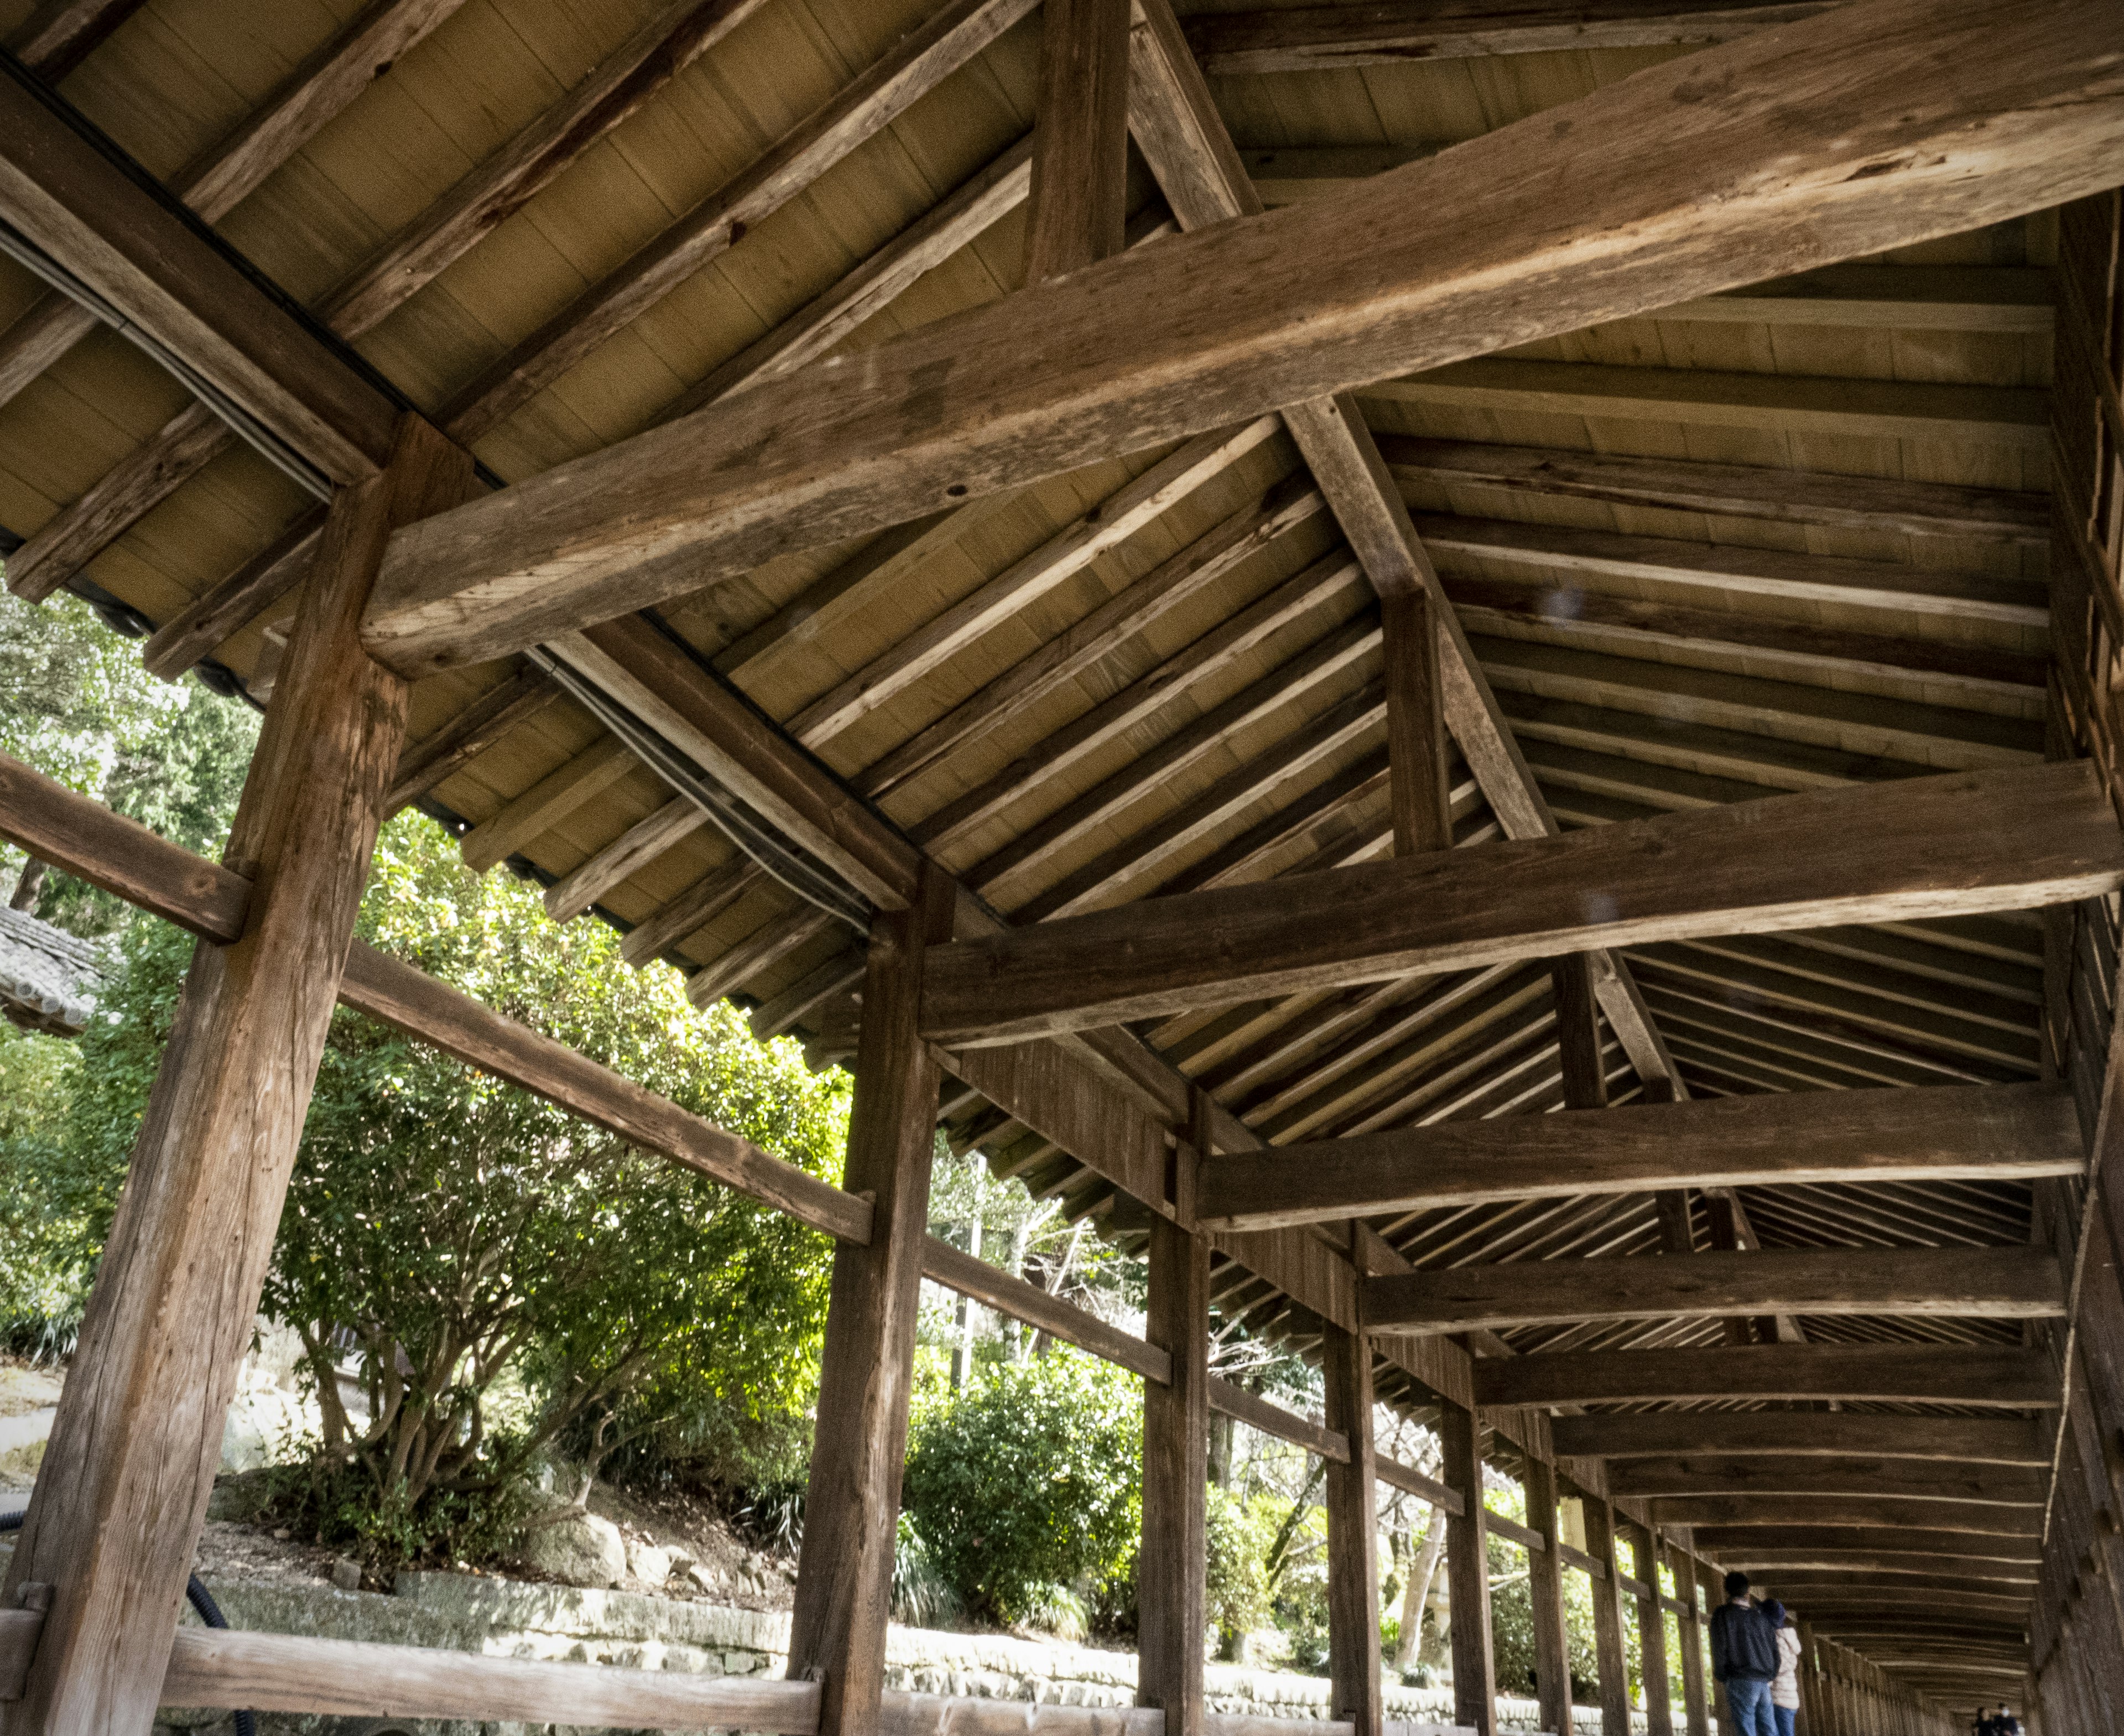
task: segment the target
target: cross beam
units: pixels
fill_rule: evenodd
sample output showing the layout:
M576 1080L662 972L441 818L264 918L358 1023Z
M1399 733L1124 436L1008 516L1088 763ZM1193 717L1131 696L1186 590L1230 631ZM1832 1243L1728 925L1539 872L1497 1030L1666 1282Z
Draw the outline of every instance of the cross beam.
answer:
M2124 140L2124 16L2110 0L1866 0L1656 68L1332 196L1164 240L847 357L827 360L703 412L572 462L395 540L364 636L374 656L407 673L478 661L752 570L773 556L840 540L975 497L1365 383L1840 260L1999 221L2108 186Z
M1481 1407L1551 1406L1591 1403L1739 1400L1817 1400L1958 1404L2007 1408L2056 1408L2060 1402L2057 1378L2041 1357L2019 1347L1778 1345L1760 1347L1538 1353L1511 1358L1478 1358L1473 1364L1476 1401Z
M1556 838L1510 841L1146 901L943 946L925 973L922 1027L932 1040L978 1047L1242 1000L1654 941L2023 909L2105 893L2124 882L2124 839L2088 761L1816 791L1615 824Z
M2070 1093L2062 1084L1768 1094L1533 1117L1439 1123L1360 1137L1313 1142L1222 1157L1205 1169L1199 1196L1201 1220L1215 1229L1248 1229L1525 1198L1774 1184L2018 1179L2083 1173L2086 1159Z

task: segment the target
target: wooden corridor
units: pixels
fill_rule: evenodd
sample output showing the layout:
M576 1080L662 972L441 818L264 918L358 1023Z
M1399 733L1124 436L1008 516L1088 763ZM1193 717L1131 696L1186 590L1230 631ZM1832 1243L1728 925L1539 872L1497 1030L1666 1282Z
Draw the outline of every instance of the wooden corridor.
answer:
M1636 1628L1652 1736L1727 1726L1699 1632L1735 1567L1798 1615L1805 1736L1952 1736L2001 1700L2042 1736L2124 1729L2124 1071L2117 1065L2124 618L2124 11L2110 0L1394 0L1362 7L1099 0L0 0L0 520L15 596L79 595L143 644L148 669L251 697L266 721L228 853L209 863L0 758L0 835L200 937L28 1520L0 1591L0 1736L145 1736L158 1702L849 1736L1036 1728L1039 1736L1269 1736L1203 1705L1204 1481L1213 1412L1288 1437L1327 1461L1334 1720L1322 1730L1384 1736L1374 1501L1381 1482L1431 1502L1447 1525L1456 1729L1495 1731L1486 1538L1527 1555L1544 1728L1570 1729L1562 1576L1592 1588L1602 1736L1630 1736L1625 1645ZM175 1629L232 1390L336 1001L788 1213L835 1241L834 1282L788 1682L741 1684ZM1140 1710L1125 1715L936 1701L887 1691L883 1657L916 1310L930 1280L1134 1370L1146 1390ZM593 920L857 1082L844 1186L810 1177L351 937L378 826L411 804L449 828L468 867L535 879L554 921ZM928 1169L937 1132L1149 1263L1145 1333L1123 1333L931 1234ZM1290 1413L1212 1373L1212 1323L1292 1348L1323 1371L1324 1416ZM1436 1431L1439 1480L1379 1452L1377 1405ZM1485 1475L1522 1486L1526 1524L1487 1509Z

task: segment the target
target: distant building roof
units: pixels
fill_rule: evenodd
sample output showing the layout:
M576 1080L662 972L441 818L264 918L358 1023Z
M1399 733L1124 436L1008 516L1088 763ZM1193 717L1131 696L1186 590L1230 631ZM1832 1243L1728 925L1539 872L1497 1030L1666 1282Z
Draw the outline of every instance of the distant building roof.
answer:
M22 1028L68 1037L79 1035L91 1016L110 965L102 948L26 913L0 907L0 1013Z

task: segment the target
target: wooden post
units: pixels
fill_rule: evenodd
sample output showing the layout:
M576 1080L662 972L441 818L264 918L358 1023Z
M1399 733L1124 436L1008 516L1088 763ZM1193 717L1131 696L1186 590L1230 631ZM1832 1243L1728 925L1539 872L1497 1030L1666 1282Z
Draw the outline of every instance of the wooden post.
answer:
M1452 841L1438 644L1429 596L1420 588L1382 595L1383 659L1386 685L1390 807L1398 857L1451 848Z
M1692 1557L1676 1545L1669 1545L1669 1564L1675 1580L1676 1595L1690 1612L1678 1618L1683 1670L1683 1686L1686 1736L1709 1736L1706 1705L1703 1634L1699 1611L1699 1588Z
M1620 1616L1620 1568L1613 1508L1609 1501L1588 1495L1583 1502L1587 1540L1587 1553L1607 1569L1607 1578L1592 1580L1597 1668L1603 1736L1632 1736L1625 1655Z
M1572 1701L1563 1605L1557 1482L1554 1465L1529 1453L1525 1459L1524 1489L1529 1526L1546 1539L1546 1549L1528 1551L1538 1700L1542 1728L1562 1736L1571 1736Z
M405 416L384 473L336 492L242 795L224 860L254 882L238 939L196 947L84 1319L79 1345L0 1604L12 1608L27 1582L51 1587L49 1612L22 1698L8 1713L9 1733L145 1733L152 1724L173 1632L219 1458L224 1414L252 1324L405 724L406 686L362 652L358 627L391 529L460 503L471 483L471 460L423 421Z
M1483 1520L1483 1490L1478 1422L1473 1412L1441 1397L1438 1416L1444 1480L1463 1496L1463 1513L1447 1516L1447 1560L1456 1724L1485 1736L1496 1736L1496 1691L1487 1546Z
M1599 1013L1591 981L1590 959L1584 954L1569 954L1551 961L1567 1108L1572 1109L1605 1108L1609 1103L1603 1063Z
M1137 1703L1164 1711L1166 1736L1201 1736L1203 1715L1208 1452L1209 1245L1206 1239L1160 1214L1151 1223L1145 1337L1169 1352L1173 1372L1171 1386L1145 1383L1142 1534L1138 1569L1139 1653ZM1177 1155L1172 1194L1176 1208L1191 1221L1193 1161L1185 1150ZM1207 1099L1197 1091L1189 1134L1192 1158L1206 1159L1209 1153Z
M1326 1466L1331 1717L1353 1721L1352 1736L1384 1736L1384 1710L1379 1628L1377 1532L1373 1427L1374 1386L1370 1336L1328 1323L1322 1338L1327 1428L1346 1435L1350 1450L1347 1463L1330 1461Z
M1692 1558L1691 1564L1703 1593L1707 1620L1725 1601L1722 1578L1706 1566L1700 1560ZM1713 1716L1722 1736L1737 1736L1723 1687L1713 1677L1708 1685Z
M1042 42L1029 200L1027 281L1031 285L1078 269L1122 251L1125 214L1130 0L1046 0L1042 19Z
M876 1727L883 1673L938 1092L939 1070L915 1029L927 946L950 937L953 889L943 874L925 865L915 901L907 909L878 912L871 923L844 1188L874 1199L872 1238L867 1246L840 1242L835 1250L806 1519L792 1625L789 1677L823 1679L820 1736L866 1736Z
M1660 1561L1656 1539L1648 1528L1633 1525L1629 1530L1640 1578L1647 1583L1652 1596L1639 1604L1640 1673L1647 1712L1648 1736L1675 1736L1666 1644L1666 1612L1660 1602Z

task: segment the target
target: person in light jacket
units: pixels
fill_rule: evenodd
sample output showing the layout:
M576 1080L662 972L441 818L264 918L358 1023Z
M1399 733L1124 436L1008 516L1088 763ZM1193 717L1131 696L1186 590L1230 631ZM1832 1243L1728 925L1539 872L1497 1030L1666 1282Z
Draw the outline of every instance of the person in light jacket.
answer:
M1778 1670L1771 1688L1772 1707L1779 1736L1795 1736L1797 1714L1801 1704L1798 1677L1802 1651L1801 1640L1788 1610L1783 1624L1774 1635L1778 1652Z

